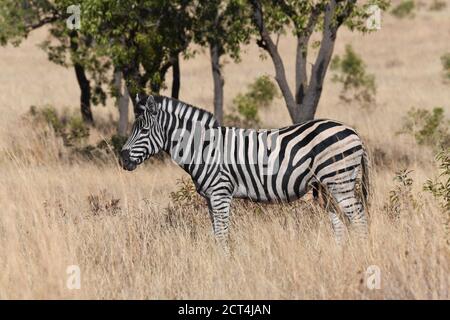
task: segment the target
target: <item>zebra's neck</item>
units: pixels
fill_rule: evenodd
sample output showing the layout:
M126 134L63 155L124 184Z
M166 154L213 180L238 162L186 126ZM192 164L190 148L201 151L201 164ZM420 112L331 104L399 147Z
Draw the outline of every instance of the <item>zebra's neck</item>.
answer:
M194 139L195 135L199 133L202 129L219 128L219 125L212 113L185 103L176 99L165 97L157 97L157 101L160 105L161 111L159 114L158 121L163 132L164 139L163 150L167 153L178 163L176 157L173 153L179 143L189 143L189 139ZM180 162L179 165L184 166Z

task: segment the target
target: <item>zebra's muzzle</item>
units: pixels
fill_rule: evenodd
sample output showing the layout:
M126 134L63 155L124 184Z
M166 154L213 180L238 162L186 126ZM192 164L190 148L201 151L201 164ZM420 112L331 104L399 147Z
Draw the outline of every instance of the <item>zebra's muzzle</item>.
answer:
M136 162L131 160L130 158L130 154L129 150L122 150L120 154L120 161L123 168L124 169L130 171L136 169L137 165L137 163Z

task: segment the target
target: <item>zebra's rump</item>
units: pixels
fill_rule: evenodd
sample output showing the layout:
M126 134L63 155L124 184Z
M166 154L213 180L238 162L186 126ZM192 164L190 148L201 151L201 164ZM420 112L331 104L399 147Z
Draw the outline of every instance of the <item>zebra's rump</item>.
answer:
M272 202L277 201L292 201L304 195L312 182L316 181L321 183L347 177L350 171L352 178L360 167L364 150L360 139L355 130L341 123L330 120L320 119L279 129L263 130L254 130L231 128L223 128L225 145L228 146L227 154L230 158L224 164L224 170L233 182L234 187L234 197L249 198L256 201Z

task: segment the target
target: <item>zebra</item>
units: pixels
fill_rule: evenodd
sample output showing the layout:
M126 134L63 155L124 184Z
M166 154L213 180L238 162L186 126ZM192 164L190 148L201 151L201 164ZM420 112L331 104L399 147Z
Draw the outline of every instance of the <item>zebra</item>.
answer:
M131 171L150 157L162 151L166 153L190 175L199 194L206 199L215 238L228 255L228 233L230 214L230 205L233 198L243 198L258 202L288 202L296 200L312 190L315 198L322 196L325 200L328 213L337 242L341 243L346 228L340 216L340 212L360 234L366 237L368 224L364 203L369 196L368 158L366 150L360 138L354 129L336 121L324 119L313 120L278 129L246 129L220 126L212 113L169 97L137 95L135 102L135 121L130 135L120 153L121 166L125 169ZM356 181L361 170L362 174L361 197L357 195Z

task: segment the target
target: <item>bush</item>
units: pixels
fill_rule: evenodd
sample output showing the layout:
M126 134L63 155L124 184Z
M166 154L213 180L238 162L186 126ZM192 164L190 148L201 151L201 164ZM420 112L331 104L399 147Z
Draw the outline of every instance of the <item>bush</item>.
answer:
M238 94L233 101L233 103L237 112L237 117L236 119L242 126L247 127L256 126L260 124L260 119L258 113L258 106L255 100L251 96L242 94Z
M413 17L413 12L415 8L415 2L412 0L402 0L402 2L392 9L391 13L398 18Z
M436 11L440 11L444 9L447 5L446 2L445 2L441 0L433 0L429 7L429 10Z
M334 74L331 81L343 84L340 96L341 100L348 103L354 100L361 104L364 107L368 107L375 103L376 88L374 75L367 74L366 70L366 66L361 57L356 54L351 45L347 45L345 49L345 53L342 58L337 54L333 59L330 67Z
M32 106L28 114L33 125L45 124L53 131L55 136L62 139L64 146L68 148L72 156L76 156L90 160L98 160L104 162L111 158L112 153L118 156L121 149L127 138L119 135L112 135L110 139L102 140L96 144L92 145L86 143L90 133L88 127L79 116L67 114L60 116L52 106L46 106L42 108L38 108Z
M438 149L442 148L446 149L450 147L450 136L449 127L450 121L445 118L444 112L443 108L437 107L431 111L423 109L416 109L414 108L409 111L403 121L403 127L399 134L408 134L413 135L418 144L431 146Z
M108 194L108 193L105 189L96 194L90 194L87 198L89 205L90 211L93 216L98 216L102 214L109 215L117 215L121 210L120 204L120 199L112 196Z
M450 53L447 53L442 56L441 57L442 67L443 65L445 77L448 80L450 80Z
M447 213L449 215L448 217L450 220L450 149L440 151L436 157L436 159L439 163L440 174L438 178L434 180L428 180L425 184L424 189L429 192L437 199L438 199L442 207Z
M194 208L196 211L200 208L205 206L205 201L197 192L194 184L190 178L182 178L177 181L178 190L170 193L170 198L173 205L180 208L185 207Z
M420 206L419 203L414 196L412 192L413 179L409 176L412 171L405 169L396 172L394 179L397 183L394 189L389 192L389 201L385 208L387 212L389 218L396 220L400 219L403 212L411 212L413 208L415 210Z
M258 114L258 110L260 107L267 108L278 94L277 88L270 78L267 76L261 76L248 86L248 91L243 94L241 93L236 96L233 101L233 111L230 115L226 115L225 119L228 124L239 127L257 127L260 123L260 119Z
M65 146L79 146L83 144L89 136L89 128L85 125L80 117L71 115L67 116L59 116L54 107L50 106L46 106L40 109L34 106L30 107L29 115L34 124L44 123L51 127L54 131L56 136L62 138Z
M258 105L264 107L268 107L273 100L278 94L278 91L276 86L270 78L269 76L265 75L264 76L258 77L255 82L249 85L249 89L247 95L251 99Z

